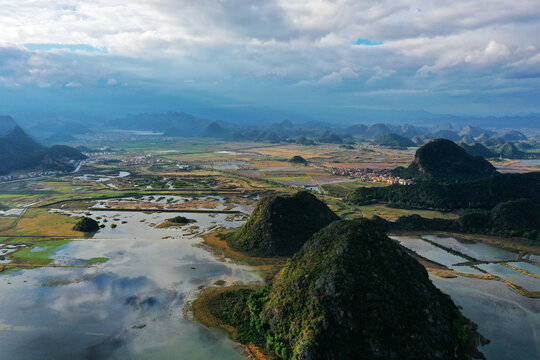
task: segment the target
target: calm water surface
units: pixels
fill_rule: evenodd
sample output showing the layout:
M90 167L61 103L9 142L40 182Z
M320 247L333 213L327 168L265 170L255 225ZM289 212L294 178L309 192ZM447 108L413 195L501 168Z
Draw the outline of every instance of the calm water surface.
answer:
M151 226L170 218L171 214L120 213L115 211L94 213L93 217L107 217L110 225L113 218L128 222L114 229L105 228L92 239L72 242L60 248L55 255L57 264L79 264L85 259L104 256L111 259L107 262L91 268L41 268L0 276L0 359L243 359L233 342L221 334L207 329L183 317L182 309L186 301L192 297L200 285L207 285L221 278L229 284L238 281L246 283L261 283L260 277L246 266L219 262L207 251L196 246L201 239L186 235L176 229L157 229ZM201 228L221 224L228 227L238 226L242 223L226 221L225 215L185 214L196 221Z
M247 266L219 262L207 251L199 247L200 239L179 229L157 229L153 226L162 222L172 214L151 214L112 211L91 213L93 217L100 216L118 224L117 229L105 228L92 239L74 241L58 249L54 256L57 264L76 265L94 257L109 257L109 262L89 268L39 268L0 276L0 359L243 359L234 343L218 332L211 331L184 318L182 309L187 301L193 298L199 287L208 285L221 278L227 282L262 283L261 277ZM493 342L481 349L488 359L540 359L540 300L525 298L501 282L462 277L446 279L430 274L431 281L463 308L463 313L479 325L479 331ZM424 256L463 272L478 273L471 267L454 265L465 260L414 237L393 237ZM515 254L481 244L456 241L452 238L428 238L477 258L515 259ZM216 225L239 227L242 222L226 220L226 215L188 214L202 230ZM499 265L489 265L484 268L536 289L540 281ZM512 263L517 267L537 271L529 263Z
M502 282L459 276L455 278L442 278L429 273L430 278L436 286L451 297L457 305L461 306L464 315L478 324L480 333L492 342L480 348L488 360L518 359L523 360L540 360L540 300L524 297ZM451 237L429 235L421 237L411 236L391 236L404 246L433 261L443 264L456 271L479 275L481 272L467 265L454 265L466 260L422 240L424 238L483 261L517 260L519 254L480 243L459 240ZM481 269L520 285L531 291L540 291L540 280L513 270L498 263L476 265ZM537 274L539 268L532 264L521 262L508 262L513 266Z

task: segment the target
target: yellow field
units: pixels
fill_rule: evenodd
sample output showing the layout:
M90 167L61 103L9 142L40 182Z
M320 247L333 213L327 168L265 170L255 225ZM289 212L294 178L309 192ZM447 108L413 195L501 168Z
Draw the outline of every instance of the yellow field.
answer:
M345 196L359 187L379 187L388 186L389 184L374 182L366 182L355 180L354 181L342 182L338 183L324 184L322 186L324 190L328 192L329 195L341 197Z
M53 214L49 213L46 209L29 209L24 216L19 222L15 228L6 231L0 234L0 236L6 235L15 236L68 236L79 237L84 235L83 233L71 230L78 219L78 218L65 215Z
M399 209L387 207L381 204L375 204L373 205L360 206L359 209L361 212L360 216L364 215L363 216L367 218L370 218L376 215L384 218L387 220L395 221L401 216L406 216L416 214L429 219L435 218L454 219L459 218L459 215L451 213L444 213L437 211L427 210L405 209Z
M326 145L313 146L291 145L278 145L271 147L263 147L250 149L251 152L255 152L259 154L280 157L288 159L296 155L299 155L309 160L311 158L329 158L333 156L332 152L339 149L337 145L325 144Z

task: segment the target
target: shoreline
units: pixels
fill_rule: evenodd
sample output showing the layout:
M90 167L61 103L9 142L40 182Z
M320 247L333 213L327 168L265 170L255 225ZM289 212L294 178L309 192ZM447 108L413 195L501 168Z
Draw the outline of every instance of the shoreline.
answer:
M458 240L463 240L467 241L480 242L506 250L526 254L540 255L540 243L537 244L536 241L524 238L509 238L498 236L479 234L462 233L442 231L423 231L394 230L387 232L388 236L396 235L397 236L406 236L410 235L414 236L429 235L440 235L452 237Z

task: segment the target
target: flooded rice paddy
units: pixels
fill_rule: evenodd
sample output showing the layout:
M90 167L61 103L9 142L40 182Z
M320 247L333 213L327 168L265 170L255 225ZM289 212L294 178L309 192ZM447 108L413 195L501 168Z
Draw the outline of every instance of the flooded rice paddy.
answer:
M479 325L479 332L492 342L480 349L488 359L540 359L540 298L527 297L517 291L503 280L508 281L535 295L540 291L540 269L537 256L517 253L476 242L447 237L431 235L423 236L390 236L405 247L427 260L444 268L453 270L456 277L451 278L441 277L431 273L429 275L434 284L445 293L449 294L457 305L461 307L464 315ZM493 275L502 280L489 279L489 275Z

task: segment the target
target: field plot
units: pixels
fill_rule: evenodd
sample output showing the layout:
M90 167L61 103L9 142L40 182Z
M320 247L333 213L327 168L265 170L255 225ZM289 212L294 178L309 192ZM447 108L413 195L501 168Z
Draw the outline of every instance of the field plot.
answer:
M33 236L46 237L50 236L73 237L79 237L83 236L83 233L75 231L72 229L78 219L70 216L50 213L47 209L29 209L19 221L17 225L13 228L0 233L0 236L9 236L13 237L26 236L32 237Z
M537 274L539 263L524 259L520 254L468 240L462 240L455 238L432 235L425 235L420 237L412 236L390 236L395 240L418 256L420 261L427 269L435 274L446 278L467 277L489 280L501 281L520 294L530 298L540 298L540 278Z
M358 208L362 213L364 217L369 218L375 216L379 216L385 218L386 220L393 221L397 220L399 217L417 214L425 218L435 218L456 219L459 217L457 214L449 213L443 213L439 211L429 210L405 209L394 208L388 207L382 204L371 204L373 205L359 206Z

